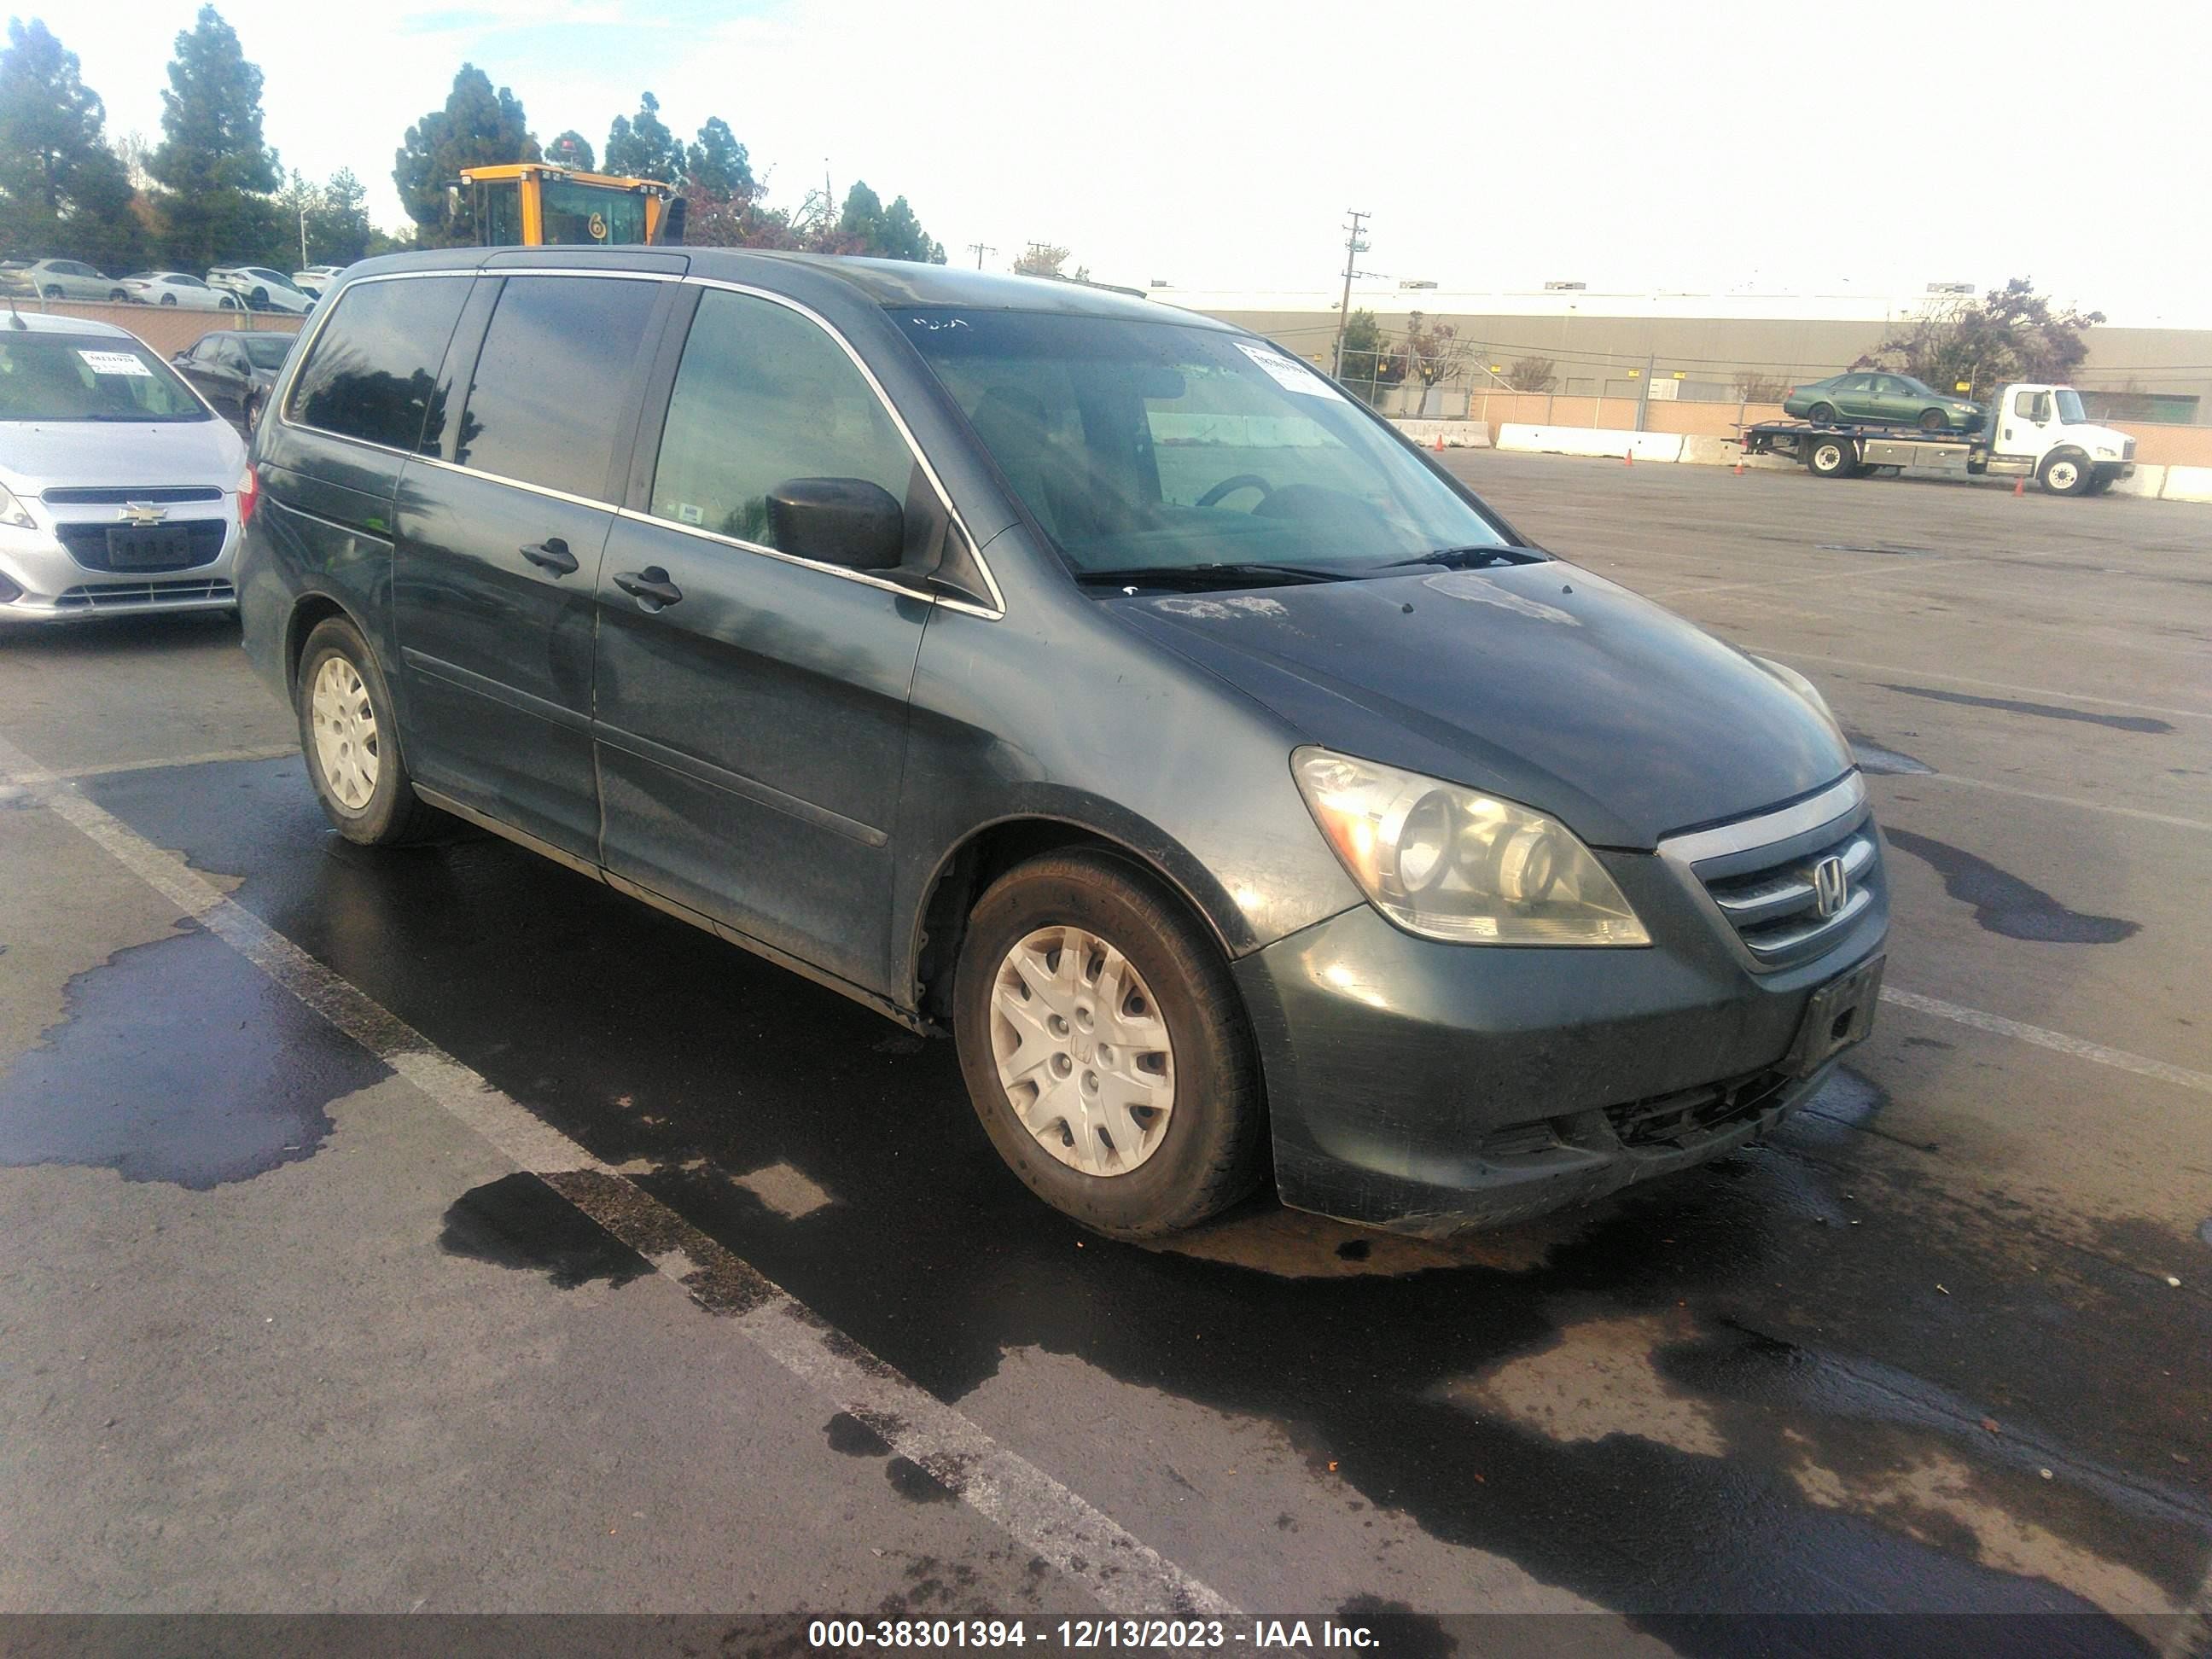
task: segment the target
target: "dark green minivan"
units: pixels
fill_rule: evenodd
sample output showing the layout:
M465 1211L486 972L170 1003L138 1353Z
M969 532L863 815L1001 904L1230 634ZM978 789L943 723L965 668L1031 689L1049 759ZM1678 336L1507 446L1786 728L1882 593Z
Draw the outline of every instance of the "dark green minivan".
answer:
M240 586L248 652L297 714L310 780L338 832L367 847L423 841L456 818L484 828L841 991L915 1030L950 1034L988 1139L1038 1195L1102 1231L1144 1237L1196 1224L1269 1179L1289 1205L1425 1234L1536 1213L1711 1157L1768 1128L1812 1094L1874 1015L1887 915L1879 839L1850 750L1811 685L1540 550L1334 383L1261 337L1136 297L924 265L719 249L460 250L367 261L332 286L257 428Z

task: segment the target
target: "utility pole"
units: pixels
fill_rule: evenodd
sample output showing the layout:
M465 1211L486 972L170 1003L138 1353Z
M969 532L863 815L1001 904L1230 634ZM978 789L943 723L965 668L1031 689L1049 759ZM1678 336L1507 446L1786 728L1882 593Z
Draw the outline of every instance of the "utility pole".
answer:
M1348 320L1349 292L1358 254L1367 250L1370 245L1361 238L1363 222L1371 216L1361 211L1347 210L1351 222L1346 228L1347 234L1346 265L1343 275L1343 289L1334 343L1333 375L1339 380L1342 378L1343 340Z
M308 264L308 240L307 222L307 209L303 204L300 210L301 264L303 269Z
M976 268L980 270L983 269L984 254L998 252L994 246L983 245L980 243L966 245L967 248L976 255Z

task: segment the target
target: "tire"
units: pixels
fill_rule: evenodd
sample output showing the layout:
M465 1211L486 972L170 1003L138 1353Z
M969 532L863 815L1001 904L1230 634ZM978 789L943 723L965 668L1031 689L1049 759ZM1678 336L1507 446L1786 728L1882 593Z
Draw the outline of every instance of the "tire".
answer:
M1814 404L1808 412L1808 418L1813 424L1824 426L1835 423L1836 411L1832 404L1823 402Z
M1947 429L1950 422L1944 411L1939 409L1931 408L1923 411L1916 423L1922 431L1933 434Z
M2062 451L2047 457L2039 471L2039 482L2046 493L2059 495L2078 495L2086 492L2091 481L2091 471L2081 456Z
M64 291L59 284L49 284L44 290L44 297L49 300L60 300L64 297Z
M1844 438L1818 438L1812 442L1806 453L1806 466L1814 476L1825 478L1836 478L1856 476L1856 469L1859 465L1856 446L1850 440Z
M2082 493L2088 496L2100 496L2107 493L2117 481L2110 477L2093 481Z
M295 711L310 781L330 823L348 840L367 847L394 846L422 838L440 827L444 817L416 798L401 756L392 701L386 681L362 635L349 620L331 617L315 626L302 648L295 690ZM362 699L374 722L374 776L372 787L360 792L358 776L335 784L327 771L317 727L316 695L327 665L340 663L337 691Z
M163 306L169 307L174 307L179 303L174 294L165 294L161 296L159 303Z
M263 401L258 396L249 396L241 402L241 421L247 434L251 435L257 428L263 408Z
M1861 462L1850 470L1848 476L1853 478L1863 478L1872 477L1883 469L1880 465Z
M1131 1240L1167 1235L1206 1221L1250 1192L1264 1175L1261 1083L1243 1006L1218 947L1145 871L1116 855L1088 850L1045 855L1018 866L995 882L972 909L955 977L953 1019L963 1072L982 1127L1006 1164L1037 1196L1094 1231ZM1087 1120L1080 1146L1070 1119L1047 1119L1057 1099L1077 1109L1108 1099L1085 1080L1115 1081L1113 1065L1122 1080L1165 1075L1165 1112L1123 1101L1123 1123L1141 1137L1133 1158L1114 1144L1105 1110ZM1111 973L1096 956L1087 975L1068 967L1066 950L1037 943L1065 928L1122 953L1123 1024L1109 1024L1103 1006L1091 1000ZM1033 1038L1043 1048L1036 1080L1002 1081L1001 1052L1013 1062ZM1028 1036L1000 1009L1009 993L1013 1008L1038 1008L1036 1029ZM1014 1102L1018 1091L1041 1127L1033 1133ZM1131 1030L1139 1033L1117 1052L1103 1039ZM1076 1164L1085 1155L1110 1167L1092 1172Z
M262 286L257 286L252 291L250 300L252 307L258 309L266 309L270 302L268 291Z

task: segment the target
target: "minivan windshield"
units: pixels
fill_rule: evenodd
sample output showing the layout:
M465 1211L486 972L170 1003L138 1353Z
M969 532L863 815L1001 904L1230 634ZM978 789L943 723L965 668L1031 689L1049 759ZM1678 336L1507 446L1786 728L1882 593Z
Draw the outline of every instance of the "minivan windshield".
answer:
M1273 568L1287 576L1360 575L1433 557L1443 563L1506 547L1509 538L1324 378L1279 349L1250 336L1175 323L1037 313L913 307L890 312L957 403L1002 472L1080 576L1156 574L1185 582L1217 569L1225 586Z
M143 422L208 420L214 416L179 377L135 338L19 332L0 326L0 421L50 422Z

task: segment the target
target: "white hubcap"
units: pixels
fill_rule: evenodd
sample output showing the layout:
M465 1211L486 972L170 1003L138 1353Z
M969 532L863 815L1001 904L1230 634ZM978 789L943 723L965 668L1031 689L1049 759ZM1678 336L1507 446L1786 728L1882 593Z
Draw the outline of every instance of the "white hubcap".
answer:
M376 787L380 763L377 721L365 684L355 666L343 656L326 657L317 673L312 692L311 714L317 763L326 787L339 805L352 812L365 809Z
M1055 927L1036 930L1014 945L1001 963L991 994L991 1042L1000 1081L1018 1116L1042 1148L1063 1164L1097 1177L1124 1175L1146 1162L1164 1139L1175 1098L1173 1054L1167 1027L1146 981L1122 954L1106 939L1079 927Z
M2077 470L2073 463L2060 460L2051 467L2049 475L2053 486L2062 491L2071 488L2077 479Z

